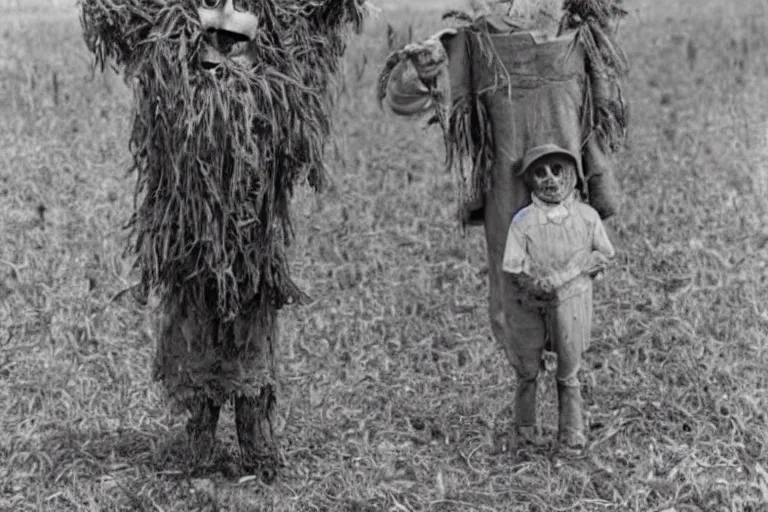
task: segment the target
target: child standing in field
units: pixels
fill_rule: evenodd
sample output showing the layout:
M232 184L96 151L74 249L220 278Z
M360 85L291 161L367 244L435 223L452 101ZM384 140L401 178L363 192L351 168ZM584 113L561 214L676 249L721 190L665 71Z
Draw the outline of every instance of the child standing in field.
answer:
M519 173L531 191L531 204L517 212L509 227L502 265L503 270L513 276L520 289L521 305L526 309L539 312L544 329L522 323L519 328L527 332L513 348L514 365L518 375L518 387L515 406L516 420L516 435L524 442L538 443L538 428L536 420L536 382L547 337L557 355L558 363L556 376L559 406L558 444L562 449L573 452L582 450L586 444L578 373L583 353L589 346L591 326L593 278L601 273L615 252L597 212L577 198L577 156L553 143L527 150Z

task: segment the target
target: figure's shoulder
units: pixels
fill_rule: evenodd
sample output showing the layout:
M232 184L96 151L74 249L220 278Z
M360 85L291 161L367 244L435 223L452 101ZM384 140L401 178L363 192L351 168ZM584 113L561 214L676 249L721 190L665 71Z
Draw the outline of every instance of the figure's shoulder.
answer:
M531 220L532 216L535 212L534 211L535 206L533 204L529 204L529 205L522 208L513 216L512 221L512 225L522 226L527 223Z
M600 217L597 211L590 205L582 201L578 200L573 202L573 207L580 216L591 223L600 222Z

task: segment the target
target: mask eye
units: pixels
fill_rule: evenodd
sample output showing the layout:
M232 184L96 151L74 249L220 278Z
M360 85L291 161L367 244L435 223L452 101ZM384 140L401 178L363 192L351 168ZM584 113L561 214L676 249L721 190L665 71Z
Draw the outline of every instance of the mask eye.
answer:
M551 171L554 177L559 177L563 170L563 165L558 163L556 163L551 166Z
M540 166L541 167L536 167L533 171L533 176L538 179L543 179L547 177L547 173L545 168Z
M223 0L201 0L201 5L203 8L210 9L214 9L218 8L222 4Z

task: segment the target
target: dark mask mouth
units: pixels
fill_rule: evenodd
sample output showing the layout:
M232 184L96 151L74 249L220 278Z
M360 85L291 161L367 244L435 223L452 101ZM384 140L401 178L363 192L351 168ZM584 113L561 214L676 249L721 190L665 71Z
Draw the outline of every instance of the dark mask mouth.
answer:
M556 184L545 184L545 185L537 187L534 192L536 196L540 198L543 201L550 203L558 203L565 199L568 195L569 191L567 187Z
M246 69L253 66L252 58L249 54L249 43L238 41L227 55L204 41L199 53L198 64L200 69L204 72L211 73L218 77L226 75L226 69L230 67Z
M203 70L219 74L220 72L220 65L226 61L241 60L248 52L252 39L247 35L237 31L220 28L207 28L202 35L202 50L200 60L200 65Z
M222 29L208 29L205 33L204 39L207 44L223 55L228 55L239 48L250 43L250 38L244 34Z

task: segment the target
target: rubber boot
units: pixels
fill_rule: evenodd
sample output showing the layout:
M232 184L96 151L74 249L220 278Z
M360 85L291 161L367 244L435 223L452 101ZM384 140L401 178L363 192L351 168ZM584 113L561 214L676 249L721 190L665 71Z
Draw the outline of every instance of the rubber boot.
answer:
M268 386L263 389L260 397L235 396L235 415L237 436L241 454L242 468L246 473L259 475L265 483L271 483L277 477L278 459L277 447L273 430L272 413L275 402L274 390Z
M558 390L558 404L559 420L558 443L560 450L575 455L580 454L586 445L586 438L584 432L584 423L582 411L582 399L579 386L567 386L558 382L557 388Z
M191 457L195 465L205 464L210 462L215 450L217 424L219 419L220 411L220 406L215 404L211 399L204 397L200 397L193 400L188 406L189 411L191 415L186 425L189 446Z
M541 445L537 422L537 381L535 378L531 380L519 380L515 400L515 434L518 446L525 444L534 445L536 446Z

